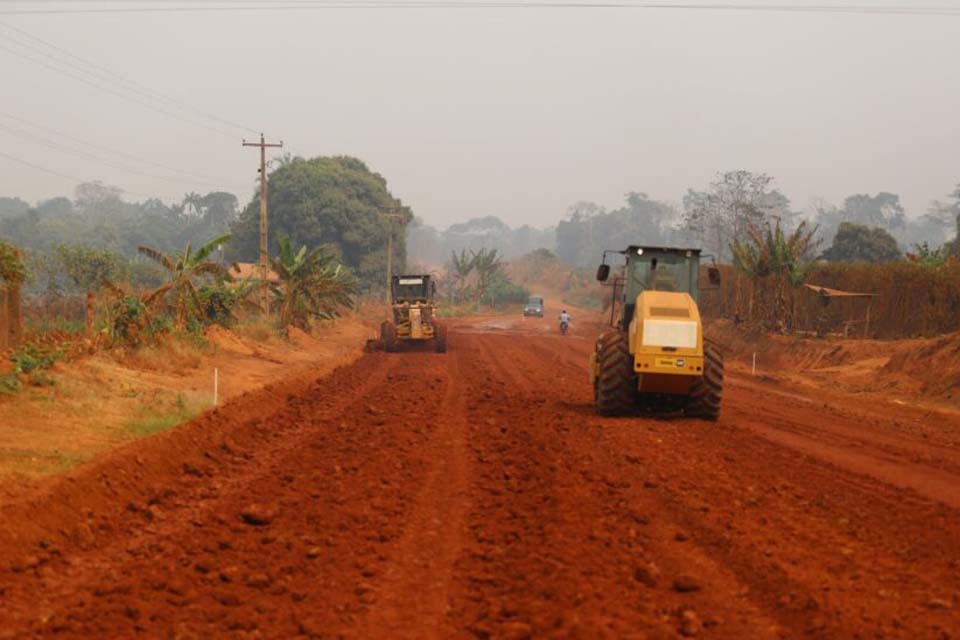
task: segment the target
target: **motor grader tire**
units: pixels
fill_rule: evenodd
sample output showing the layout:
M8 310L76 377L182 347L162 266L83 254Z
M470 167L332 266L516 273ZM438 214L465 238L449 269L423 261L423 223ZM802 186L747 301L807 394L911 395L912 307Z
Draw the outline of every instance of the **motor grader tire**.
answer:
M436 353L445 353L447 349L447 330L445 324L434 324L434 345Z
M396 352L398 348L396 332L396 327L392 322L384 321L381 325L381 340L383 344L384 351L389 353Z
M704 340L704 375L693 385L686 411L688 415L714 421L718 419L720 411L724 376L724 362L722 353L716 344L712 341Z
M595 384L595 402L596 412L602 416L617 416L626 415L633 412L636 406L637 380L633 367L633 358L629 351L628 339L624 332L614 330L606 333L600 337L597 356L598 372Z

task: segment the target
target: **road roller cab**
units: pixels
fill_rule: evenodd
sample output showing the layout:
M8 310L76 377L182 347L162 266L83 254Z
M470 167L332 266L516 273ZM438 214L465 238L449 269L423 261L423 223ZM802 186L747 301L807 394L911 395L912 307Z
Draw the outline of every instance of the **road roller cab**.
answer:
M631 246L623 251L607 251L597 273L598 280L605 282L610 279L612 266L606 262L611 254L624 257L612 282L611 329L600 336L590 360L591 382L594 388L596 408L601 415L621 415L642 408L660 412L680 411L709 419L716 419L719 413L723 379L723 360L718 347L705 339L698 305L700 288L700 249ZM712 266L709 271L711 282L719 283L719 272Z

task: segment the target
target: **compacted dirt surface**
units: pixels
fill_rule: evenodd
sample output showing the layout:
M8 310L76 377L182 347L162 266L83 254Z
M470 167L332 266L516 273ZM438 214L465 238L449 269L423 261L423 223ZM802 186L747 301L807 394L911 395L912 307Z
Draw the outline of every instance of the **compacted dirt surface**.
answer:
M716 424L687 419L600 418L593 415L585 365L598 327L576 327L566 338L555 334L552 320L502 319L453 323L449 352L371 353L323 378L301 376L246 395L190 424L115 452L0 505L0 637L321 638L960 638L960 416L855 396L791 388L734 370L728 376L723 414Z

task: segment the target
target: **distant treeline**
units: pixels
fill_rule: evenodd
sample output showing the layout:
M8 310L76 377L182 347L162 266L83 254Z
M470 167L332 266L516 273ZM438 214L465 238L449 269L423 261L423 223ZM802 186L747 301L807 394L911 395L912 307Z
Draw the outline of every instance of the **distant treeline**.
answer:
M18 198L0 197L0 238L26 251L28 263L37 266L59 246L66 245L106 250L128 259L136 276L140 265L150 265L138 253L139 246L150 246L164 252L180 252L189 244L195 248L228 232L233 237L210 257L220 263L256 261L259 250L259 192L241 210L237 197L229 193L187 194L179 204L167 205L156 198L134 203L125 199L121 190L96 182L78 185L73 198L58 197L32 205ZM403 265L406 255L403 229L414 215L388 192L386 180L357 159L348 157L322 157L310 159L286 157L275 163L269 175L270 255L278 254L281 238L288 238L293 245L325 249L358 276L363 288L380 286L386 274L387 235L394 233L394 264ZM26 286L35 288L40 273L33 268ZM384 217L387 212L400 215L400 219Z
M886 193L849 195L840 206L820 201L813 211L804 213L794 209L789 198L778 189L772 176L745 171L728 171L720 174L705 188L688 190L679 206L655 200L640 192L629 192L624 206L610 211L592 202L579 202L570 208L565 219L558 224L556 251L563 260L578 266L595 263L604 249L620 249L632 243L651 245L682 245L702 248L721 262L730 262L733 241L745 237L748 229L778 222L787 233L806 221L807 228L815 228L816 258L830 249L839 230L845 226L856 241L867 243L868 247L841 247L825 256L832 261L870 261L883 262L938 248L955 237L960 209L960 185L942 201L934 201L920 216L908 216L897 194Z

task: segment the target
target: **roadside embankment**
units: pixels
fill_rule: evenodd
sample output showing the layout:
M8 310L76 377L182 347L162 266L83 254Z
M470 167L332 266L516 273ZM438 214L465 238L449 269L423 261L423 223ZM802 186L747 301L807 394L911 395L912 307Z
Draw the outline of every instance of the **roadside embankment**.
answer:
M726 320L713 320L708 323L707 334L723 346L731 367L752 371L756 356L756 375L827 387L832 390L859 393L880 393L899 401L960 407L960 333L931 338L892 340L875 340L782 336L746 330Z
M156 344L134 350L106 350L58 362L44 373L51 383L44 386L26 385L18 394L0 396L0 496L19 493L33 478L61 473L131 441L166 430L213 407L215 378L219 404L284 378L306 374L316 377L358 357L371 328L359 319L349 318L321 327L312 336L296 329L284 340L268 325L248 325L233 331L214 326L201 338L167 338Z

